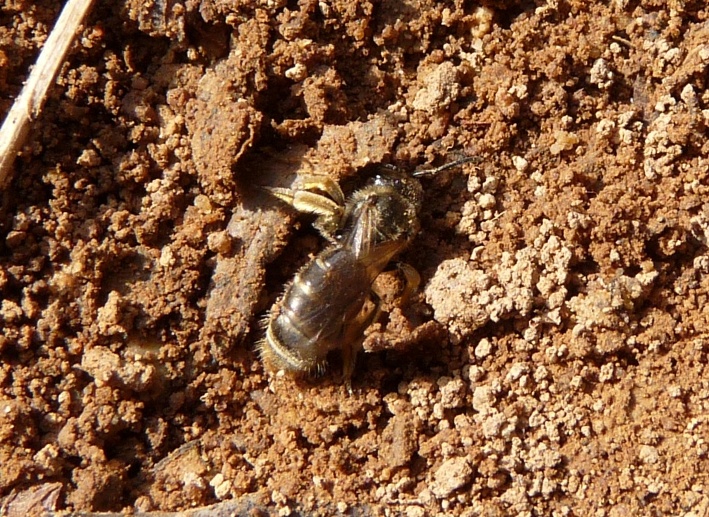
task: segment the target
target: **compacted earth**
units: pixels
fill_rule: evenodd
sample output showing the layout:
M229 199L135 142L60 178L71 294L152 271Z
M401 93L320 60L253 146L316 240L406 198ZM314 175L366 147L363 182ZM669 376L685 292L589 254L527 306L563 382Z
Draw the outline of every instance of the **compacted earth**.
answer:
M23 516L43 513L227 515L582 516L669 515L700 516L709 513L709 90L709 9L702 1L612 0L485 1L247 0L97 0L75 41L0 198L0 512ZM311 223L263 187L288 186L305 173L335 180L349 196L383 165L411 172L467 158L471 161L421 179L425 194L418 237L398 259L414 266L423 277L418 293L402 304L403 278L394 263L376 282L384 312L366 333L349 394L342 380L341 355L335 350L324 376L296 379L264 369L257 352L268 313L297 271L328 245ZM7 114L63 5L57 0L7 0L0 9L0 113Z

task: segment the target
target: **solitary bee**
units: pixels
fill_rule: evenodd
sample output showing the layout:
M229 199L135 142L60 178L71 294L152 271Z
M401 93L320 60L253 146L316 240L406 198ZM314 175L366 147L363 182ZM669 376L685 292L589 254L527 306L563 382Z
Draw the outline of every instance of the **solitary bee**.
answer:
M380 297L372 288L373 283L394 257L407 247L419 230L419 218L423 197L423 189L418 179L395 169L383 169L347 200L338 184L326 177L305 176L300 179L300 185L295 189L269 188L273 194L299 211L317 215L313 225L331 243L298 272L280 300L271 311L265 337L259 346L262 359L270 368L297 374L323 371L328 353L337 348L342 350L344 380L349 390L357 352L361 348L365 330L380 314ZM406 287L402 299L406 298L419 287L420 276L414 268L405 264L399 264L406 280ZM434 173L462 162L466 159L418 174Z

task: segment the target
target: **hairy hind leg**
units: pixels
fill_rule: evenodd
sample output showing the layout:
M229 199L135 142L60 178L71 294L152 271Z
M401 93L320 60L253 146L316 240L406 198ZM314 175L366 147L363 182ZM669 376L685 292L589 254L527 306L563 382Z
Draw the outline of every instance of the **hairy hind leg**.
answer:
M345 198L341 189L335 181L325 176L306 175L298 177L293 188L271 187L265 188L271 193L300 212L316 215L317 219L313 225L324 237L332 242L336 241L335 233L339 230L344 212Z
M365 305L354 320L345 325L342 335L343 376L348 392L352 394L351 378L353 374L357 355L362 346L364 339L364 331L377 320L381 313L381 303L382 293L377 292L376 287L373 287L369 299L369 303ZM421 277L417 270L408 264L399 262L398 267L404 276L405 282L404 290L401 296L401 303L406 304L413 293L417 291L420 285Z
M421 277L417 270L411 265L404 263L398 263L397 266L404 276L405 284L404 289L400 298L401 300L401 305L406 305L409 301L412 295L418 291L421 283Z
M357 354L362 347L364 339L364 332L379 316L381 312L381 300L378 294L372 292L369 299L355 319L346 325L343 330L343 345L342 349L343 365L343 376L345 385L349 393L352 394L351 378L355 367Z

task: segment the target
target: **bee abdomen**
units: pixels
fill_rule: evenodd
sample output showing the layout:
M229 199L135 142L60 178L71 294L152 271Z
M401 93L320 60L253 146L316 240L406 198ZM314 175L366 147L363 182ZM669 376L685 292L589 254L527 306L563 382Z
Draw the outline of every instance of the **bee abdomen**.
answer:
M303 338L302 334L290 318L285 315L279 315L270 320L264 341L261 345L260 350L263 360L276 370L282 369L293 372L309 372L318 369L318 358L304 358L293 345L302 342Z
M265 339L261 346L261 356L277 370L281 369L293 372L310 372L322 369L329 351L338 346L343 325L359 312L370 289L366 271L349 250L334 248L322 253L305 266L295 277L280 303L271 315ZM348 280L347 285L343 285L343 272Z

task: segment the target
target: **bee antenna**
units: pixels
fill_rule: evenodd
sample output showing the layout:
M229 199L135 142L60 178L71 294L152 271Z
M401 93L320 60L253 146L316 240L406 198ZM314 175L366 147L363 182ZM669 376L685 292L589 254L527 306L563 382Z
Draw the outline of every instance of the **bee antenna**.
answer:
M412 174L414 177L418 177L433 176L445 170L461 165L465 163L474 162L479 162L483 159L478 156L470 156L444 164L438 167L431 169L427 169L416 171Z

